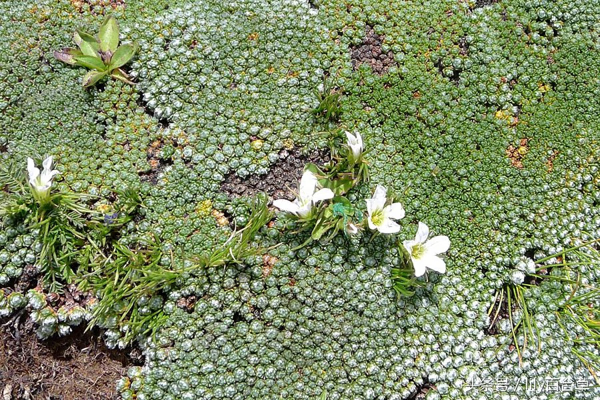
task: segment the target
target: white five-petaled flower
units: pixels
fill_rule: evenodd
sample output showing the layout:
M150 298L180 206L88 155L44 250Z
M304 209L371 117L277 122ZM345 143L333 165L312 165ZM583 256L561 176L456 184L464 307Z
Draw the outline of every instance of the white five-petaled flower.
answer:
M408 240L403 242L404 246L410 255L415 271L415 276L422 276L426 271L426 267L440 273L445 273L446 269L446 263L437 255L447 251L450 246L450 241L448 237L443 235L437 236L427 241L429 234L429 227L425 224L419 221L418 229L414 240Z
M405 211L400 203L395 203L385 206L387 199L387 189L381 185L377 185L373 198L364 200L366 201L368 216L368 224L370 228L374 230L376 229L382 233L398 233L401 227L391 219L402 219L405 215Z
M359 132L356 132L356 136L355 136L348 132L346 132L347 140L347 144L350 148L352 152L353 158L355 161L359 159L364 149L363 142L362 138Z
M46 194L51 186L53 177L60 172L52 169L53 158L50 156L43 161L43 169L40 173L40 169L35 166L33 159L29 158L27 160L28 164L27 167L29 175L29 182L33 189L37 194Z
M317 187L318 181L315 175L311 171L306 170L301 178L298 196L293 202L283 199L274 200L273 205L281 210L294 214L301 218L309 216L314 204L321 201L333 198L334 194L329 188L324 188L316 191Z

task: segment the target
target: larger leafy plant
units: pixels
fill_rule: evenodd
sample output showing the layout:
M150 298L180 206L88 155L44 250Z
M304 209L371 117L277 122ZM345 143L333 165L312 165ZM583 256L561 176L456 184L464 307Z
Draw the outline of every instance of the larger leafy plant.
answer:
M119 27L116 19L112 16L108 16L100 27L97 37L82 31L78 30L74 33L74 40L79 48L65 48L59 51L54 52L55 58L70 65L76 65L85 67L91 69L83 78L83 86L88 87L93 86L105 76L109 76L127 83L133 84L126 73L121 67L128 63L136 53L137 49L137 44L126 44L119 46Z

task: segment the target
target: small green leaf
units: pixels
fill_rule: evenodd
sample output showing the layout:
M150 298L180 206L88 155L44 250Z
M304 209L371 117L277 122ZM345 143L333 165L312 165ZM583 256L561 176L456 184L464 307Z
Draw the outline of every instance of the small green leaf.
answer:
M100 49L104 52L109 51L113 53L117 50L119 41L119 28L118 24L116 20L113 16L108 16L104 21L100 28L99 33Z
M339 178L334 180L319 180L323 187L328 188L332 190L336 196L340 196L350 190L354 185L354 180L350 178Z
M54 52L54 56L57 60L61 61L70 65L75 65L76 63L74 57L82 56L83 54L80 50L72 48L63 48L62 50Z
M92 36L84 32L80 31L76 31L74 34L74 39L75 43L79 46L84 55L91 56L96 56L100 48L97 40Z
M107 71L101 72L93 70L91 71L90 71L84 76L83 81L83 86L87 88L94 85L101 79L105 76L107 75Z
M120 67L124 65L130 61L135 54L137 50L137 45L126 44L119 47L114 53L111 59L110 68L112 70Z
M75 57L76 64L92 69L99 71L106 71L107 67L99 57L97 57L82 55L84 56Z

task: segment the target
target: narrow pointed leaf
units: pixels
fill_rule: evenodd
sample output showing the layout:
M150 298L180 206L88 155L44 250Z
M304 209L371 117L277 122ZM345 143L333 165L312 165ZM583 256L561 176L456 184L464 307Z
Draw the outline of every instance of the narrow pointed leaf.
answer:
M82 55L84 56L74 57L76 64L92 69L99 71L106 71L107 67L102 61L99 57L97 57Z
M305 167L305 170L309 170L310 171L317 176L324 176L325 174L318 166L312 163L307 163Z
M62 50L54 52L54 56L57 60L61 61L70 65L75 65L76 63L74 57L80 56L84 55L83 54L80 50L72 48L63 48Z
M116 69L111 72L111 76L116 79L120 80L125 83L133 85L135 83L130 80L129 79L128 75L125 73L120 69Z
M119 47L114 53L111 60L110 66L110 70L118 68L124 65L131 60L137 50L137 45L126 44Z
M84 32L80 31L76 31L74 34L74 39L75 43L79 46L84 55L91 56L96 56L100 48L97 40L92 36Z
M322 219L317 222L311 233L311 238L314 240L319 240L328 230L332 228L331 224L326 224L324 220Z
M116 20L113 16L108 16L105 20L100 28L99 33L100 49L105 52L109 51L113 53L117 50L119 41L119 29L118 24Z
M84 76L83 81L83 86L87 88L94 85L108 73L106 71L102 72L101 72L93 70L91 71L90 71Z

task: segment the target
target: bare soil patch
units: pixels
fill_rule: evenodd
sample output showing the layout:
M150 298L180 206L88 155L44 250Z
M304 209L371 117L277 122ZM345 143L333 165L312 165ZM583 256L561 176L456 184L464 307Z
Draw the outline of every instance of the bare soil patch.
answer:
M141 353L137 350L128 352L107 349L97 331L85 333L83 328L77 328L73 334L63 338L55 338L45 341L38 340L33 323L28 319L21 326L18 321L26 318L17 319L0 321L2 325L0 332L0 390L3 396L2 400L101 400L120 399L115 387L117 380L126 373L128 366L141 363Z
M71 0L71 2L78 12L83 12L86 4L89 6L93 6L92 2L97 4L94 5L104 6L103 7L109 6L115 9L120 7L125 8L125 0L99 0L99 4L90 0Z
M292 200L295 198L294 191L296 191L305 166L309 162L321 165L329 161L329 157L328 152L314 152L303 156L299 150L282 150L280 153L280 161L273 166L266 175L252 175L244 179L241 178L234 173L227 175L220 189L234 197L239 197L244 196L251 197L261 192L266 192L271 198Z
M362 64L368 64L376 75L384 75L389 69L391 67L396 65L394 58L394 54L390 51L384 52L382 48L384 37L377 34L372 26L366 25L366 36L363 42L360 45L351 47L351 58L353 67L355 70Z
M524 167L522 162L526 155L529 149L528 143L529 139L527 138L522 138L519 143L519 146L509 145L506 150L506 154L510 161L512 166L516 168L521 169Z

